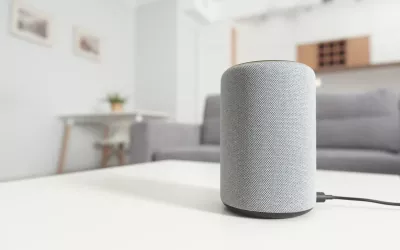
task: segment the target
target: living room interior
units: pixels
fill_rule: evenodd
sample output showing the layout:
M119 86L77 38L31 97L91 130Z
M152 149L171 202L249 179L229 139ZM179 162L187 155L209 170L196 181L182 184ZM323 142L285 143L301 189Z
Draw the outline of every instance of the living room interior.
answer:
M235 224L228 238L237 237L230 247L237 250L245 247L244 241L261 237L261 233L251 228L264 228L262 220L245 221L232 216L224 209L219 197L219 174L223 147L221 117L225 110L221 108L221 77L228 69L250 62L287 61L305 64L315 72L316 111L315 116L317 187L323 191L392 202L400 202L400 34L400 2L396 0L246 0L10 0L0 2L0 39L2 47L0 83L3 120L3 162L0 168L0 198L9 203L4 209L12 215L0 217L9 227L8 238L1 249L26 249L30 243L39 248L43 242L28 234L41 221L53 220L37 232L49 233L53 226L59 234L66 233L79 237L78 233L88 233L88 239L79 238L77 242L98 242L97 249L115 248L130 249L134 246L127 242L129 228L124 224L122 234L108 238L106 232L93 231L93 225L101 227L97 219L102 218L105 225L118 226L125 220L132 224L139 223L144 231L132 228L142 249L198 247L204 249L206 244L193 245L194 236L188 234L179 246L173 233L182 233L181 227L189 227L196 234L213 227L206 234L209 240L223 246L217 236L227 240L227 234L219 232ZM287 229L290 233L317 228L323 220L351 246L359 246L350 236L351 226L340 233L341 224L353 220L351 224L367 227L362 218L368 217L377 228L400 217L400 210L374 204L332 201L317 211L317 207L295 227ZM84 249L50 232L55 240L44 243L46 249L60 249L58 243L62 241L66 249ZM149 235L155 224L146 217L151 214L162 222L156 233L165 243L153 242ZM15 215L29 202L34 204L35 194L40 202L24 215ZM270 226L275 227L273 245L286 230L274 221ZM301 232L294 242L284 244L283 249L293 248L303 235L308 241L313 240ZM68 221L82 217L82 227L76 231ZM160 236L180 215L185 221L177 222L172 231ZM18 225L29 240L18 242ZM365 249L377 246L378 241L362 242ZM326 219L330 212L342 216L342 220ZM236 224L252 231L255 237L236 228ZM124 217L131 209L142 216ZM195 229L187 223L192 219L201 226ZM388 249L394 249L394 240L385 242ZM57 211L66 218L51 220L58 216ZM333 250L342 246L338 243L333 243ZM23 199L24 194L33 195L27 200ZM116 217L108 218L104 213L111 213ZM384 239L377 233L375 240ZM261 246L257 239L253 246ZM378 189L373 183L383 184ZM321 235L321 242L328 239ZM371 233L363 231L365 237Z

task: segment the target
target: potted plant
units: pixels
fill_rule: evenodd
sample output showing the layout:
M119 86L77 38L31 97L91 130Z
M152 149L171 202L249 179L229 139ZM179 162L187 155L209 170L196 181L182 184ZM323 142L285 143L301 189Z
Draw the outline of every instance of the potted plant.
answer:
M111 105L111 110L114 112L121 112L123 109L123 105L126 101L126 98L123 97L117 93L112 93L114 94L109 94L107 98L108 101Z

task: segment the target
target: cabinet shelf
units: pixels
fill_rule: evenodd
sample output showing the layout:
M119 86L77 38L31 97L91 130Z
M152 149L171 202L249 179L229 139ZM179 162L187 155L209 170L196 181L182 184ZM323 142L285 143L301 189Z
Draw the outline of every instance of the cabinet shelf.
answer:
M389 63L373 64L358 66L354 66L350 67L346 66L340 66L323 69L319 69L315 70L315 73L318 74L333 73L337 73L347 71L351 71L364 70L381 68L390 67L400 67L400 62L391 62Z
M306 44L301 44L297 46L297 59L298 61L308 65L317 72L332 72L341 70L365 68L370 66L370 44L368 35L361 37L356 37L344 39L327 41L321 41L316 43Z

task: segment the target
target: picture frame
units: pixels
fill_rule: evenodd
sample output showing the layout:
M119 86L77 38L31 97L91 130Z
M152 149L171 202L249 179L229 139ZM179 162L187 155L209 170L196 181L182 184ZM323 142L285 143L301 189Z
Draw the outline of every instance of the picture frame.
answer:
M53 36L52 31L53 21L51 16L44 12L40 11L35 8L20 1L16 0L12 2L11 11L11 25L10 30L13 35L24 40L48 47L52 46L53 42Z
M101 58L102 49L101 44L101 40L99 36L98 36L94 33L85 29L75 27L73 33L74 33L73 38L74 36L73 47L74 53L78 56L97 62L99 62Z

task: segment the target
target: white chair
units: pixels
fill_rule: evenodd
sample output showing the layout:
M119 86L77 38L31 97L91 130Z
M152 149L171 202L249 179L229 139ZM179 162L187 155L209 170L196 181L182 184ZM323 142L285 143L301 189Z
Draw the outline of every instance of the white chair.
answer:
M121 123L106 127L105 138L95 142L95 146L103 150L101 163L101 167L107 167L110 160L112 156L117 156L119 165L125 165L126 163L125 155L125 151L129 146L129 129L132 123L128 123L123 124Z
M108 166L108 163L112 156L116 155L118 158L118 165L125 165L126 163L125 154L125 150L129 148L130 142L130 128L133 123L143 122L144 118L142 115L136 115L135 120L127 122L126 121L122 122L118 122L110 125L106 125L106 127L104 135L104 139L100 140L95 143L95 146L101 148L103 152L102 154L101 167L104 168Z

